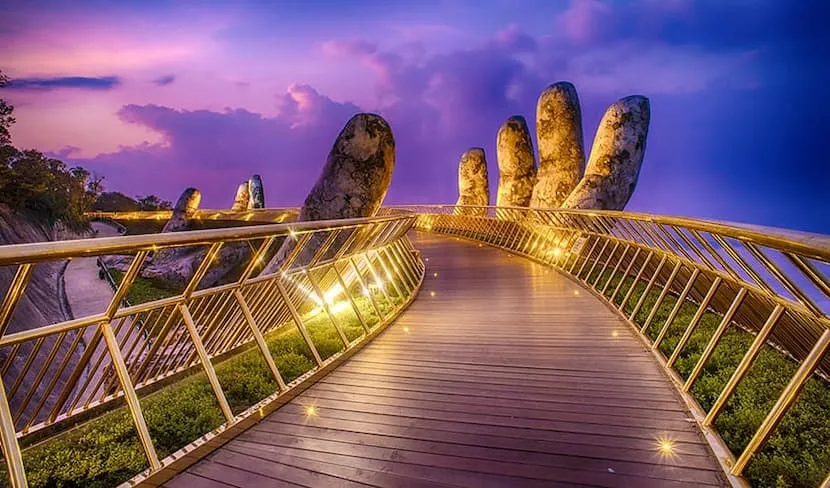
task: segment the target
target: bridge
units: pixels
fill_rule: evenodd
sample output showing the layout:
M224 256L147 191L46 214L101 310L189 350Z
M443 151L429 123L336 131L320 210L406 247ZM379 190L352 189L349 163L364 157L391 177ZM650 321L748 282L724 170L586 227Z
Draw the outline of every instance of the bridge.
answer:
M111 481L131 485L179 487L288 486L764 486L780 474L774 460L803 455L819 461L795 486L829 484L827 438L793 447L787 444L830 428L821 398L828 398L830 323L828 319L830 240L825 236L707 221L618 212L479 207L413 206L382 209L380 216L366 219L278 224L297 215L286 209L241 212L203 211L205 219L254 222L262 225L0 247L0 266L15 266L15 275L0 307L0 348L4 387L0 391L0 438L11 487L48 485L55 480L31 467L44 465L59 443L85 444L100 425L124 425L129 442L108 432L100 438L141 457ZM98 313L24 330L7 329L34 269L42 263L111 255L128 256L108 305ZM134 289L145 284L139 272L151 257L174 249L194 255L192 279L166 296L124 302ZM189 423L195 404L217 412L187 436L172 436L168 422ZM216 282L205 281L230 255L245 255L234 273ZM291 251L277 272L262 272L266 260L285 242ZM119 220L160 219L163 215L96 215ZM809 407L820 417L808 422Z

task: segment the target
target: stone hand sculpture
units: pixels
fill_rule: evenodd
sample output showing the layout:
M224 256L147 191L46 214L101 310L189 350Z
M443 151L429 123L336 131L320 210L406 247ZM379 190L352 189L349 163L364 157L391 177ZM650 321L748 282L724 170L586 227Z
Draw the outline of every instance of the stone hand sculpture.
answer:
M479 147L469 149L462 154L459 164L458 176L459 196L456 205L489 206L490 202L488 172L484 149ZM456 209L461 213L468 215L486 215L486 209Z
M374 215L380 208L389 186L395 163L395 143L390 126L383 118L375 114L361 113L352 117L343 128L334 143L322 172L306 198L297 221L310 221L367 217ZM265 273L277 271L296 245L297 240L287 239L262 272ZM295 259L295 263L306 263L320 247L326 236L318 234L308 242L301 255ZM330 246L336 249L339 245L337 241ZM345 231L340 238L347 238Z
M243 181L238 187L231 209L233 210L240 211L248 209L250 200L249 183L248 181Z
M521 116L512 116L506 120L499 130L497 137L497 157L499 172L499 181L497 199L497 206L509 206L526 207L530 204L533 188L536 182L537 172L532 142L525 119Z
M536 125L539 156L539 165L537 181L533 191L530 206L536 208L557 208L562 204L583 177L585 166L585 156L583 146L582 117L578 96L574 85L568 82L557 82L544 90L538 100Z
M250 178L248 183L249 197L248 209L256 209L265 208L265 204L264 189L261 177L257 173Z
M180 196L172 212L172 216L164 226L161 232L175 232L179 231L190 230L190 223L201 202L201 193L197 188L186 188Z
M634 95L620 99L608 108L599 125L583 179L562 204L562 208L611 210L623 210L635 190L644 155L650 119L650 103L646 97Z

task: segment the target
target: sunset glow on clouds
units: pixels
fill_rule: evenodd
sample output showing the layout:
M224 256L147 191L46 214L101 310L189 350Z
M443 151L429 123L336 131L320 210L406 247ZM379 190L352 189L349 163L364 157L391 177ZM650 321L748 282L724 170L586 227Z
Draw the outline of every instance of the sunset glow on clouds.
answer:
M616 99L634 93L651 97L653 115L643 172L630 209L760 223L830 232L829 164L820 143L830 126L824 89L830 69L822 46L830 42L818 19L830 17L824 2L734 2L678 0L572 1L480 2L453 1L251 2L205 7L196 2L12 2L0 9L10 28L0 32L0 66L16 83L2 95L16 105L15 143L55 154L105 175L108 189L134 194L153 192L172 200L188 185L202 188L205 207L229 206L237 184L254 172L262 174L270 205L299 205L318 174L336 135L349 117L360 110L378 112L390 121L397 141L397 165L387 202L454 202L458 157L469 146L484 146L495 188L495 133L504 118L523 113L533 129L536 96L551 82L570 79L577 86L582 103L587 146L605 108Z

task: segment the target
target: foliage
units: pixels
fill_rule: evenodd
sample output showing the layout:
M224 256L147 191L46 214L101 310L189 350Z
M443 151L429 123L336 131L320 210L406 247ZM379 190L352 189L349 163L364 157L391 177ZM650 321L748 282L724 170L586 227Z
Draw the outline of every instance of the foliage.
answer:
M172 208L172 203L162 199L155 195L136 196L136 198L132 198L120 192L102 192L94 203L90 210L109 212L122 212L143 211L168 210Z
M14 212L24 212L51 225L61 221L74 231L88 228L83 214L95 200L102 188L101 179L93 176L86 170L80 167L69 168L66 164L58 160L50 158L35 150L21 150L11 146L10 127L15 121L12 115L14 107L0 98L0 204L5 204ZM8 84L8 77L0 71L0 88Z
M16 122L12 114L14 109L12 105L8 104L4 99L0 98L0 146L11 145L10 126ZM8 85L9 81L8 77L0 70L0 89Z
M138 195L136 198L139 210L143 211L166 210L172 209L172 202L160 199L158 196L150 194L142 197Z
M179 295L183 290L161 279L136 276L127 294L126 299L131 305L135 305L148 302ZM110 272L116 285L121 283L124 273L116 269L110 269Z
M121 407L24 451L23 456L30 487L55 486L69 488L113 486L130 478L148 467L128 411ZM141 399L142 411L159 456L165 457L222 424L224 419L210 385L203 372L177 382ZM277 386L258 348L252 347L216 365L215 370L224 393L234 413L239 413L277 391ZM285 382L289 383L313 369L314 361L312 352L290 320L264 336L270 352ZM320 355L325 358L345 348L327 315L318 309L305 317L304 323ZM356 305L369 326L377 325L380 320L368 298L361 296L355 298ZM346 337L358 337L363 330L355 314L338 315ZM385 314L402 302L401 298L393 296L393 304L377 296L381 310Z
M783 419L766 444L752 459L743 475L756 487L814 487L820 484L830 466L830 424L827 420L827 413L830 409L830 384L814 376L807 383L799 398ZM798 366L776 349L766 345L715 421L715 428L733 453L741 453L796 370ZM709 411L755 337L732 323L727 329L690 391L703 409ZM674 368L684 380L689 376L721 320L721 316L706 310L679 356ZM659 349L667 358L673 352L696 310L694 303L686 302L679 309L675 318L669 326ZM645 332L654 341L677 300L669 294L664 300ZM655 287L647 294L634 322L642 327L661 291ZM623 309L629 315L645 290L645 285L638 283ZM634 280L628 277L623 283L614 301L619 305ZM620 280L614 279L605 294L610 297ZM608 276L600 279L602 285Z
M107 212L124 212L139 211L139 205L137 201L122 193L118 192L102 192L91 207L91 210Z
M13 212L27 212L51 224L62 222L74 230L86 228L86 220L83 214L96 199L100 181L92 178L88 171L80 167L69 168L61 161L47 157L35 150L19 150L11 146L0 147L0 203L6 204Z

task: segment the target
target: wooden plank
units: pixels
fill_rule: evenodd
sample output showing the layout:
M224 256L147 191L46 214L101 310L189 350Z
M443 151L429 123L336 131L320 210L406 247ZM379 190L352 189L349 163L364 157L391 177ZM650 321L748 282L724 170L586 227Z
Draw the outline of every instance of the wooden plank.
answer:
M482 487L619 486L725 486L720 468L665 374L631 329L603 303L558 273L495 249L422 234L414 241L429 261L421 294L399 320L351 359L302 394L181 475L239 486L271 486L277 481L303 486L374 486L381 487L472 486ZM670 437L676 446L671 457L659 455L658 438ZM315 404L317 414L306 416L305 405Z

